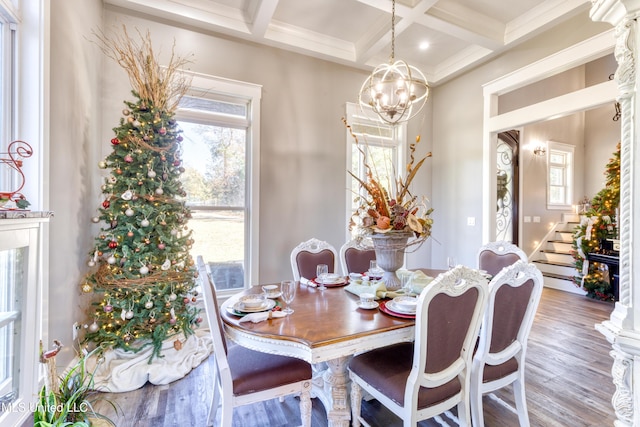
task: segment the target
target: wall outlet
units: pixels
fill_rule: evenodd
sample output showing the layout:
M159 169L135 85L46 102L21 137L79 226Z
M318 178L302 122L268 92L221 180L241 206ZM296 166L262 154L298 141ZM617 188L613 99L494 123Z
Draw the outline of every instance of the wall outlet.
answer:
M468 217L467 220L467 225L470 226L475 226L476 222L475 217Z
M524 223L530 223L531 221L531 216L524 216Z
M78 332L80 329L80 324L77 322L75 322L72 326L72 338L75 342L78 338Z
M540 223L541 218L539 217L541 216L534 216L533 218L533 222L536 223Z

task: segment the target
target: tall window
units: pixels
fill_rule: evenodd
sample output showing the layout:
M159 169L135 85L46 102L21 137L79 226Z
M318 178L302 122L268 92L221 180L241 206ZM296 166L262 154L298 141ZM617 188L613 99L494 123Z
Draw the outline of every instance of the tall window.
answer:
M0 271L0 404L7 404L15 401L19 395L19 379L20 341L17 337L21 335L21 302L19 285L23 284L23 277L25 248L5 250L0 250L0 266L8 266L4 271ZM15 91L14 87L15 57L15 36L17 17L6 6L17 6L0 4L0 153L6 153L10 142L14 139L15 134L13 125L14 121ZM0 190L7 191L13 191L17 186L17 175L12 168L0 165ZM0 159L8 156L0 154ZM5 412L4 405L0 412ZM0 413L0 419L4 414Z
M573 162L574 146L550 141L548 144L548 160L547 195L547 205L548 209L571 209L573 193Z
M376 119L373 115L363 112L359 105L347 102L347 120L352 132L358 139L358 143L348 130L346 134L347 142L347 169L363 181L367 180L367 169L365 165L369 166L374 177L387 189L394 191L395 177L402 173L405 162L406 142L406 124L393 126ZM358 182L347 174L347 224L358 205L357 200L359 196L365 196Z
M201 255L208 264L217 289L223 293L227 290L233 292L253 282L252 277L257 278L257 236L259 176L258 172L259 150L259 141L258 137L260 88L252 85L198 76L193 79L192 90L181 99L177 116L183 137L182 143L184 172L182 180L192 214L188 227L193 230L194 243L191 253L193 257ZM213 86L217 89L202 89Z

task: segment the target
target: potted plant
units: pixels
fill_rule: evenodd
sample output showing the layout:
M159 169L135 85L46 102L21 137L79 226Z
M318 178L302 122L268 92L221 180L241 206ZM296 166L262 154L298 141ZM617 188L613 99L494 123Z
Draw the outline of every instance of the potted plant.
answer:
M101 425L115 426L112 421L94 410L94 403L99 400L98 396L99 392L93 388L93 383L94 372L87 372L86 361L97 349L92 352L81 355L76 363L63 375L58 378L55 362L55 356L62 346L58 341L54 339L54 349L43 352L42 341L40 345L40 362L46 365L47 370L45 384L40 391L38 400L34 414L34 427L88 427L95 426L97 421ZM118 412L113 403L109 402L116 412Z

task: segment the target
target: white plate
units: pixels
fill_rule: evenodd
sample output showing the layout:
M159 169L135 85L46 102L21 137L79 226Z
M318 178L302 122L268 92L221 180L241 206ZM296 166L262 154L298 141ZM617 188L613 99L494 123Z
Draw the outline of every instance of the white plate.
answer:
M325 279L324 284L327 285L333 285L345 283L347 279L343 277L338 276L337 278L329 279ZM316 284L320 285L320 280L321 279L317 278L313 280Z
M233 305L233 310L244 313L252 313L266 311L271 309L277 305L275 301L271 299L267 299L261 306L254 308L245 308L243 303L238 302Z
M367 304L363 304L359 302L357 304L359 308L368 310L370 309L374 309L379 307L379 303L374 301L374 302Z
M283 292L279 291L274 293L269 293L265 294L267 298L272 299L274 299L279 297L283 294L281 293Z
M399 307L393 300L386 302L385 306L390 310L401 314L405 314L414 315L416 314L416 310L407 310L403 307Z
M416 297L406 296L398 296L393 299L394 306L402 309L406 312L411 312L415 313L417 306L417 301L418 301Z

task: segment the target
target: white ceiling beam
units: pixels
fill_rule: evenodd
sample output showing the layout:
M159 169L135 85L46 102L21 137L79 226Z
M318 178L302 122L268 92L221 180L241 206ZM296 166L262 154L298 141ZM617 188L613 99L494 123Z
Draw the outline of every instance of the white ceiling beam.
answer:
M264 36L272 19L279 2L279 0L261 0L257 8L255 15L253 16L251 30L252 28L252 35L258 39Z
M518 123L522 126L534 123L563 117L580 111L584 111L601 106L614 101L618 95L618 89L617 82L611 80L544 101L503 114L491 117L487 121L487 126L484 131L493 132L500 132L513 128L513 123Z

